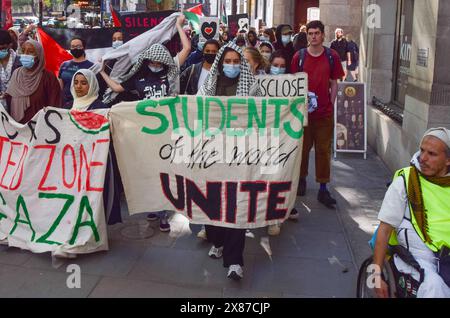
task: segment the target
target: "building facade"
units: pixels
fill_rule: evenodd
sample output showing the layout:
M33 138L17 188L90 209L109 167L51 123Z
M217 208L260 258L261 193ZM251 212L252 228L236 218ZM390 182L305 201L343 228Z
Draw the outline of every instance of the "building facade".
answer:
M442 0L382 0L372 1L364 0L364 7L367 11L364 15L361 33L362 53L361 70L364 80L368 86L368 103L375 96L390 106L403 117L403 121L399 123L369 105L368 131L369 143L392 170L405 166L418 148L422 135L428 128L440 126L450 128L450 66L446 57L450 49L450 1ZM374 18L379 8L380 23L374 26Z
M450 65L447 61L446 57L450 51L450 0L321 0L317 1L301 0L273 0L274 7L272 19L268 24L274 26L281 23L289 23L298 29L298 24L306 22L305 18L308 8L318 6L320 10L320 18L326 26L326 45L334 38L334 30L338 27L343 28L345 33L351 33L360 47L360 74L367 87L368 121L368 142L392 171L406 165L417 150L422 135L428 128L440 126L450 128ZM386 115L371 103L374 96L389 108Z

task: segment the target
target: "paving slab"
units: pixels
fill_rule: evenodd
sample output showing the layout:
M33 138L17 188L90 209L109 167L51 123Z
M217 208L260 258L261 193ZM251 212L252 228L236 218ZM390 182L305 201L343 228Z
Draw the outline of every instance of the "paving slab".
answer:
M70 273L55 272L42 270L32 269L16 266L4 265L0 265L0 298L19 297L26 297L45 298L50 297L54 298L81 297L87 297L101 278L98 276L81 274L80 283L80 288L68 288L67 283Z
M221 287L205 289L207 288L191 288L177 285L165 284L149 281L134 280L118 278L104 277L97 285L89 296L93 298L176 298L217 298L222 297L223 293Z
M255 256L255 264L259 264L254 268L252 282L252 290L260 292L267 291L276 292L280 292L284 294L293 294L317 297L354 297L354 292L356 284L356 272L350 262L342 261L341 262L333 261L300 258L296 257L281 257L275 258L271 261L259 256Z

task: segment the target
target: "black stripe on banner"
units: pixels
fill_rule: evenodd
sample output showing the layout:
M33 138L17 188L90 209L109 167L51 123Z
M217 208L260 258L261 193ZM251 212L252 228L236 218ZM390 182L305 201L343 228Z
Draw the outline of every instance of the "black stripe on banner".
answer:
M86 41L86 49L94 49L111 47L112 43L112 37L113 33L120 30L120 28L113 28L91 29L78 29L74 28L60 29L45 27L41 28L50 36L63 48L69 50L70 48L70 42L72 38L76 37L80 37Z

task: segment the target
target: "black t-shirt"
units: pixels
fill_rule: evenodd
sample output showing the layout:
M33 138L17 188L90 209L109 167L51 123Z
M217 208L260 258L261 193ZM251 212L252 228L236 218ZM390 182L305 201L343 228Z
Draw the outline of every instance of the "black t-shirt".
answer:
M169 83L168 79L167 74L161 75L153 73L149 71L144 74L140 72L136 74L126 81L120 84L127 91L136 90L140 100L148 99L153 98L158 98L166 96L169 96Z
M343 62L347 61L348 43L346 39L341 39L343 40L333 40L330 47L336 51L337 51L341 60L341 62Z

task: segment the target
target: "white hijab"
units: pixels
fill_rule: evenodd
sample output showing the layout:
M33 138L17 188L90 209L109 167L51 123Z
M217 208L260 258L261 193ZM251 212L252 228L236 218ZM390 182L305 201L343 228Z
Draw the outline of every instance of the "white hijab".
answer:
M74 75L72 79L70 90L72 95L74 99L72 108L81 111L86 111L93 102L98 99L99 85L97 79L95 75L91 70L87 69L79 69ZM89 90L86 95L81 97L77 97L74 86L74 82L75 78L78 74L82 74L86 79L89 85Z

